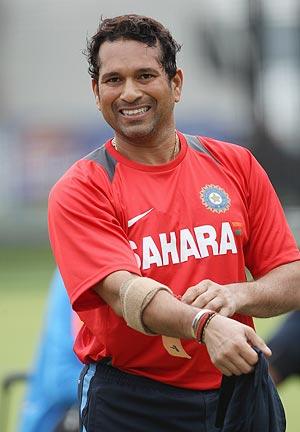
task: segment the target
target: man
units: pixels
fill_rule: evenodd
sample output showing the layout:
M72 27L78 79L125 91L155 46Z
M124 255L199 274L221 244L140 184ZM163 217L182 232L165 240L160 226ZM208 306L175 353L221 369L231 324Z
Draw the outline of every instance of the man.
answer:
M174 106L181 98L183 74L176 66L176 54L181 48L161 24L150 18L134 15L127 15L102 21L97 32L90 41L87 52L96 104L104 118L115 131L114 138L74 165L57 183L50 194L49 207L49 225L51 244L73 306L84 324L75 344L76 355L87 365L82 372L80 383L81 418L84 431L156 431L177 430L182 432L198 430L217 431L214 425L216 406L222 373L229 376L250 373L258 359L254 346L268 356L272 353L254 330L251 316L269 316L282 313L300 304L299 282L300 276L299 253L285 220L282 209L265 173L248 151L240 147L207 138L186 136L175 129ZM245 277L245 265L249 268L256 281L247 283Z

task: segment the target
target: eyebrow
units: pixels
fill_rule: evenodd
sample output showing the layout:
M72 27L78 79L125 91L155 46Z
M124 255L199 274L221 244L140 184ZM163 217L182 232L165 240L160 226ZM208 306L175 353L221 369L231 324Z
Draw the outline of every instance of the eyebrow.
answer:
M101 76L100 74L101 80L105 80L118 75L120 74L116 72L108 72L110 73L106 73Z
M138 74L143 73L148 73L157 74L157 70L156 70L152 68L140 68L134 73ZM102 75L101 79L103 80L108 79L112 77L121 75L120 73L116 71L111 71L113 72L109 72Z
M142 68L138 70L138 73L157 73L157 70L152 68Z

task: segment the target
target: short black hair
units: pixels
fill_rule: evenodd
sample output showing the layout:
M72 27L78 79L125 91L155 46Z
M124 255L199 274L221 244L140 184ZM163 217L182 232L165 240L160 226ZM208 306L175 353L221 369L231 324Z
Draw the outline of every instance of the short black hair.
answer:
M89 65L89 73L93 79L98 79L100 66L99 61L99 50L101 45L106 41L112 42L119 39L135 40L146 44L151 47L157 46L158 42L161 49L161 55L159 59L160 62L170 80L175 76L177 68L176 61L176 56L182 47L173 38L169 31L160 23L152 18L134 14L128 14L111 18L101 19L96 33L87 42L87 47L84 53L86 55Z

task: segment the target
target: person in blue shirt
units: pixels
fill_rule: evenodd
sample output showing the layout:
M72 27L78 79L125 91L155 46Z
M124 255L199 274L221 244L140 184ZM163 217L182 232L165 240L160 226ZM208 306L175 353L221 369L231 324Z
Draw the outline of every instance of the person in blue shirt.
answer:
M22 408L18 432L47 432L78 431L78 409L72 410L77 404L77 384L82 366L73 351L74 338L80 326L80 321L71 308L62 279L58 270L56 270L50 285L50 290L44 324L33 367L28 380L25 396Z

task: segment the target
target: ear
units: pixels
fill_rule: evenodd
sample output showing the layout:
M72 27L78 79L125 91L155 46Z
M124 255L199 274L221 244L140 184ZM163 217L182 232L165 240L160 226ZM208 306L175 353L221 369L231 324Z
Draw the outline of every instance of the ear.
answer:
M98 83L96 79L92 79L92 89L95 97L96 105L99 111L101 111L101 107L99 91Z
M182 88L183 82L183 72L181 69L177 69L176 73L172 80L172 86L174 93L174 99L175 103L179 102L181 97Z

